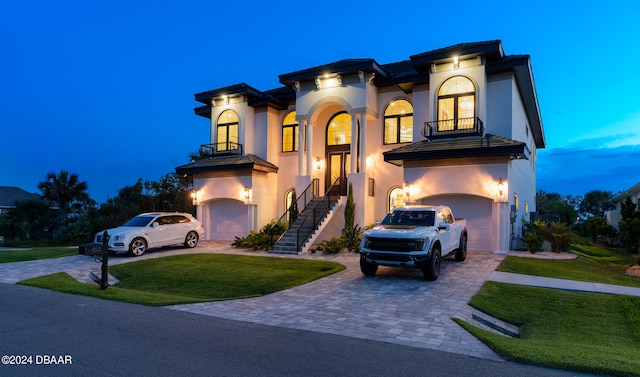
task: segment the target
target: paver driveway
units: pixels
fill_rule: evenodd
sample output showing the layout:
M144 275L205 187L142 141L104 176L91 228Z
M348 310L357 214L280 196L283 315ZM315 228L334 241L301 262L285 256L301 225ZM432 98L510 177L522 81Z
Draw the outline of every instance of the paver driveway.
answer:
M374 277L365 277L360 273L357 254L293 256L297 258L319 258L339 262L348 267L344 271L298 287L256 298L170 306L168 308L204 315L262 324L335 334L445 351L498 360L503 360L486 346L455 323L451 318L467 310L466 304L505 256L488 252L469 252L467 260L461 263L453 260L444 260L438 281L433 282L423 281L421 271L381 267ZM62 271L80 279L85 278L89 271L99 267L92 257L78 256L28 262L0 264L0 283L13 283L24 279ZM110 258L110 265L183 253L228 253L257 254L233 249L226 243L205 240L196 249L162 249L137 258L119 257Z
M503 360L486 346L455 323L451 318L465 309L466 304L482 285L505 256L489 252L469 252L467 260L462 263L447 259L443 262L440 276L436 282L423 281L421 271L381 267L375 277L366 277L361 274L356 254L333 256L303 256L313 258L321 258L339 262L347 266L346 270L299 287L257 298L170 306L169 308L205 315L277 326L329 333L451 352L497 360Z

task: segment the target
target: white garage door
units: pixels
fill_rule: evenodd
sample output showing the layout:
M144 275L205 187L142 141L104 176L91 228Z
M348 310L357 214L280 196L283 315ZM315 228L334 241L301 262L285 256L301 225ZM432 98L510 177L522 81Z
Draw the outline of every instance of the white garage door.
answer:
M247 208L241 201L222 199L213 201L208 204L209 208L210 220L208 226L211 240L221 240L230 241L234 240L236 236L240 237L244 237L248 235L248 217Z
M432 198L427 198L422 200L423 204L440 205L446 205L450 207L456 218L465 218L467 223L468 233L468 250L477 251L491 251L492 219L492 200L480 197L467 195L452 195L448 196L439 196Z

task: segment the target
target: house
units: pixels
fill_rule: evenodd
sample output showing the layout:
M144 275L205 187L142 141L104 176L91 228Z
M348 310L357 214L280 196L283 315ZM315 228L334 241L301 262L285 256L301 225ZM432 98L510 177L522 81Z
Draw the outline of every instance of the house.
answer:
M615 209L606 212L607 223L614 227L617 230L619 230L618 224L622 218L621 213L621 204L625 201L627 197L631 198L632 202L636 204L636 209L640 212L640 182L630 188L616 195L612 198L612 202L615 206Z
M204 224L207 239L231 240L259 229L274 219L289 220L287 212L295 197L300 214L292 224L297 242L291 249L302 252L318 239L339 236L340 225L330 225L339 218L347 184L351 184L356 205L356 223L364 227L382 219L390 209L404 203L449 205L457 216L466 218L469 228L469 250L502 251L512 249L522 234L522 220L528 220L535 209L537 150L545 147L545 138L529 55L505 55L500 40L460 44L414 55L403 61L382 65L373 59L348 59L280 75L281 86L264 92L242 83L196 94L195 114L208 119L212 138L199 149L204 158L176 168L176 172L193 176L197 216ZM302 230L314 217L309 236Z
M10 209L15 208L15 202L18 201L37 200L41 200L41 197L39 195L30 193L20 188L11 186L0 186L0 214L7 213Z

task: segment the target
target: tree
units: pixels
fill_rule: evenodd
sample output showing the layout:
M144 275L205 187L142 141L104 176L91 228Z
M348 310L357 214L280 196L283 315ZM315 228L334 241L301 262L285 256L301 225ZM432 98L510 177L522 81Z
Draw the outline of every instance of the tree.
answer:
M605 212L616 208L612 201L613 197L613 193L609 191L598 190L594 190L585 194L579 206L579 210L584 216L591 215L598 217L605 217Z
M570 196L572 195L562 196L557 193L549 193L539 190L536 194L536 210L539 218L551 221L561 222L570 225L575 223L577 218L577 213L576 209L581 199L580 197Z
M615 236L616 230L612 226L608 224L606 219L603 217L591 217L585 221L585 227L587 232L591 238L592 242L596 242L599 236L603 236L607 238L607 244L609 244L609 240Z
M628 195L621 204L621 219L618 225L619 229L619 238L625 248L631 253L637 253L640 248L640 211L637 210L637 206Z
M44 198L58 204L60 208L60 216L59 223L64 223L73 203L86 203L91 201L87 192L88 186L86 182L80 181L77 174L62 170L57 175L53 172L47 173L45 181L39 183L38 187L42 192Z
M45 201L36 199L30 199L14 202L14 208L11 208L6 214L2 216L3 230L7 232L6 236L17 236L29 239L43 238L52 232L55 221L55 213Z
M344 216L345 223L342 232L342 236L345 245L349 251L357 250L361 239L362 231L359 225L355 224L355 203L353 197L353 188L351 183L349 183L347 201L345 205Z

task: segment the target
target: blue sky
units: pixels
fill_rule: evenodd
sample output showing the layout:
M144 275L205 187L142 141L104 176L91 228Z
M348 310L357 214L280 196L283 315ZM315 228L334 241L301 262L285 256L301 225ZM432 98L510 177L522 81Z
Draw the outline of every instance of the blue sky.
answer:
M278 75L347 58L372 58L382 64L404 60L415 54L463 42L501 39L506 54L530 54L547 144L538 154L538 189L563 194L581 195L596 188L616 193L640 182L640 77L634 68L640 61L638 44L640 5L630 0L611 2L609 6L596 1L570 2L554 1L518 2L485 2L458 0L453 8L451 2L327 1L319 2L281 1L257 2L179 1L30 1L0 0L0 185L20 187L33 193L49 171L71 170L88 183L91 197L101 203L138 179L156 180L188 161L188 155L209 141L208 120L193 114L195 93L243 82L263 91L279 87Z

